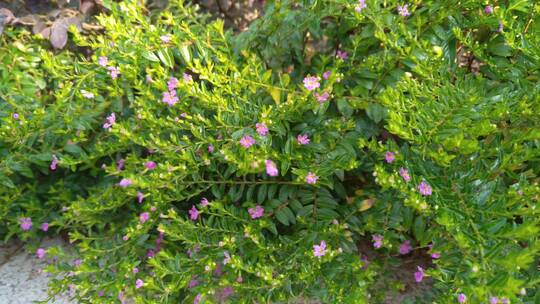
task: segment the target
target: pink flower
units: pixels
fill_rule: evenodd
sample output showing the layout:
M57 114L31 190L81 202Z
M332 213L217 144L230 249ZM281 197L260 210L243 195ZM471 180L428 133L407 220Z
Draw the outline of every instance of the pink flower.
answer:
M379 234L372 235L373 243L374 248L378 249L378 248L382 247L383 241L383 236Z
M178 102L179 100L179 98L177 96L175 91L171 91L169 92L163 92L163 96L162 101L170 106L172 106Z
M410 14L408 10L408 4L403 4L405 5L401 6L398 5L397 9L400 15L404 17L410 16Z
M326 244L324 240L322 240L319 245L314 245L313 248L314 256L319 258L325 255L326 253Z
M190 219L194 221L198 219L199 213L199 211L195 208L197 207L193 206L192 207L189 211Z
M233 293L233 288L229 286L225 287L224 287L222 291L222 298L224 299L230 297Z
M133 275L134 274L137 274L139 271L140 270L136 267L135 266L132 270Z
M144 194L142 192L138 191L136 195L137 195L137 200L139 204L143 202L144 198Z
M108 66L107 69L109 71L109 75L110 75L112 79L116 79L120 73L120 71L119 67Z
M510 303L509 299L504 297L505 298L501 298L501 304L509 304Z
M14 113L13 112L12 117L14 120L18 120L20 117L18 113Z
M104 130L105 129L109 129L114 125L116 121L116 117L114 112L112 113L106 117L106 121L103 125Z
M255 145L255 140L249 135L244 135L240 140L240 144L245 148L250 148L254 143Z
M311 172L308 172L305 179L308 184L316 184L319 178L318 176Z
M306 134L300 134L302 135L298 135L296 139L297 139L298 144L302 145L306 145L310 143L310 140L308 135Z
M151 249L147 251L146 255L148 258L152 258L155 257L155 251Z
M408 254L412 249L410 240L406 240L400 245L399 249L399 253L403 255Z
M203 197L200 202L202 207L208 206L210 204L208 200L208 199Z
M336 56L336 57L342 59L342 60L346 60L348 57L348 53L344 51L338 50L337 49Z
M319 103L322 103L328 100L330 95L329 94L328 92L323 92L322 94L316 93L314 93L314 95L316 99Z
M196 276L194 276L190 281L188 285L188 289L189 287L190 289L196 287L199 283L197 279L196 280Z
M490 297L489 303L491 304L495 304L499 303L499 299L496 297Z
M422 281L424 276L424 269L422 267L418 266L417 265L417 269L418 271L414 273L415 281L418 283Z
M124 235L122 238L123 241L128 241L129 240L129 236L128 235Z
M431 255L432 259L436 259L440 258L440 253L438 252L433 252L435 253L431 253Z
M231 260L231 258L228 252L226 251L224 251L224 257L225 257L223 261L224 266L225 265L228 264Z
M256 219L262 217L264 213L264 208L257 204L255 208L250 208L248 209L248 213L249 213L252 219Z
M160 36L160 39L162 42L167 44L168 43L171 41L171 35L168 34Z
M146 82L148 83L152 83L153 81L152 77L149 73L147 76L146 74Z
M400 176L402 177L405 182L409 182L411 179L410 174L409 176L408 170L404 168L400 168L399 171Z
M100 56L98 59L98 63L99 65L104 67L108 65L108 58L105 56Z
M266 136L269 130L265 123L257 123L256 126L256 130L259 135L264 137L265 136Z
M105 290L101 290L98 292L98 296L101 297L103 297L105 292L103 291Z
M211 143L210 145L208 145L207 149L209 153L213 153L214 151L214 147Z
M324 78L322 79L328 80L330 78L331 72L332 71L325 71L322 76Z
M192 81L193 81L193 79L192 75L191 75L187 73L183 73L183 79L186 84Z
M201 294L197 294L195 298L194 299L193 304L199 304L202 299L202 298Z
M24 218L20 218L19 221L20 223L20 227L23 231L27 231L31 229L32 227L32 221L30 217L26 217Z
M278 175L278 170L276 164L271 160L265 160L266 169L266 173L270 176L274 177Z
M493 12L493 6L491 5L487 5L484 10L485 13L488 14L492 14Z
M167 83L168 89L169 91L173 91L176 87L177 89L178 83L179 83L177 78L171 76Z
M45 257L46 253L45 249L41 248L38 248L36 252L36 255L38 259L41 259Z
M52 155L52 160L50 166L50 170L55 171L57 169L58 159L55 155Z
M359 2L357 6L355 7L355 11L359 13L361 13L361 11L367 7L366 2L365 4L365 0L359 0Z
M152 170L156 168L157 166L157 164L156 163L152 161L149 161L145 163L145 166L148 170Z
M305 88L310 91L314 90L320 87L320 85L318 77L312 76L308 76L303 79L304 86Z
M395 160L395 156L394 152L388 151L385 155L385 159L387 163L391 163Z
M125 187L124 188L129 186L133 183L132 182L130 179L124 178L117 184L121 187Z
M462 293L461 292L458 296L458 302L461 303L465 303L467 299L466 295Z
M45 222L46 223L42 223L40 226L40 229L45 232L47 232L49 228L49 223Z
M147 220L148 222L149 217L149 213L148 212L144 212L140 214L139 217L140 222L144 224Z
M420 193L421 194L425 196L429 196L432 195L432 189L430 185L424 181L422 181L418 186L418 190Z
M143 280L139 279L137 279L135 285L136 289L138 289L142 287L143 287L144 283Z

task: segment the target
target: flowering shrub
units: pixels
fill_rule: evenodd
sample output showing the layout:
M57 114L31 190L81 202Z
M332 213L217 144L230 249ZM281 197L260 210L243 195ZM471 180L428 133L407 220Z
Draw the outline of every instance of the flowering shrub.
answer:
M408 3L371 1L268 3L265 16L254 22L249 30L237 36L223 29L223 23L198 14L194 7L174 0L166 11L150 14L135 1L104 4L110 13L97 18L106 31L101 35L84 36L72 30L73 40L85 56L65 52L53 55L25 32L11 32L3 41L0 59L5 65L18 60L13 72L1 88L0 131L2 200L1 215L6 218L0 233L28 239L48 234L51 227L68 231L75 253L62 252L59 248L37 248L36 256L51 261L47 271L63 275L51 284L51 294L67 288L80 303L136 302L251 303L319 300L323 303L383 303L387 294L380 287L389 264L403 263L403 257L423 256L407 275L412 284L430 284L432 297L441 303L532 302L538 300L539 220L538 216L540 123L538 5L527 1L494 4L489 8L477 1Z

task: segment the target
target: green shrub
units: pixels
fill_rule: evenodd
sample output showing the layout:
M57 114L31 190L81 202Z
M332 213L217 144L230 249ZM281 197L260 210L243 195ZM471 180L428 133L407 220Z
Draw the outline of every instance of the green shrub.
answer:
M396 1L366 1L366 5L342 1L268 3L266 14L238 37L223 29L223 22L210 20L182 1L173 1L166 11L150 14L135 1L105 4L110 14L98 17L105 34L85 36L73 31L73 40L82 55L69 52L53 54L22 31L3 38L1 61L20 63L3 70L0 141L2 178L2 216L7 219L0 233L28 238L45 235L37 223L46 222L69 233L77 256L49 247L47 258L57 257L47 269L55 274L69 273L52 282L51 294L69 288L81 303L125 301L167 303L185 302L282 303L312 299L327 303L383 303L390 287L382 289L389 264L404 264L409 251L426 258L414 260L433 280L431 295L421 295L408 301L454 303L465 297L469 303L485 303L492 297L531 304L539 299L538 182L540 145L539 42L539 6L527 0L497 4L492 13L479 1L452 3L436 1L408 5L408 16ZM20 222L29 217L34 225L27 232Z

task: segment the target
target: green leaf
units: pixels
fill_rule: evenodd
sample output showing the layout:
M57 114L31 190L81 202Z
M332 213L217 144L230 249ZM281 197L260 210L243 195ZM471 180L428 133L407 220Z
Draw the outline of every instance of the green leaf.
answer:
M370 118L376 123L377 123L381 121L386 117L387 113L387 112L386 108L385 108L379 104L375 103L370 103L367 108L366 112L369 118Z

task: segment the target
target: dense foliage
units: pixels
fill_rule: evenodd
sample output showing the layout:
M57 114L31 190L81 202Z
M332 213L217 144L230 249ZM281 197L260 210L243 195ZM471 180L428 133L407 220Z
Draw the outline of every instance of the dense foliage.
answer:
M222 20L210 20L192 6L178 0L161 12L149 12L135 1L104 2L108 14L97 17L104 30L102 35L83 35L71 29L72 48L54 53L41 39L22 30L8 30L0 39L0 128L0 235L32 241L59 231L67 231L75 252L64 252L59 248L32 248L50 263L47 270L60 276L51 284L51 294L67 289L81 303L123 302L150 303L280 303L316 300L325 303L384 303L391 289L399 291L412 284L428 285L428 291L407 298L412 303L535 303L540 301L540 215L538 210L540 161L540 6L532 1L429 1L405 3L393 1L281 1L267 3L264 15L238 36L224 30ZM412 281L406 284L391 280L396 268Z

